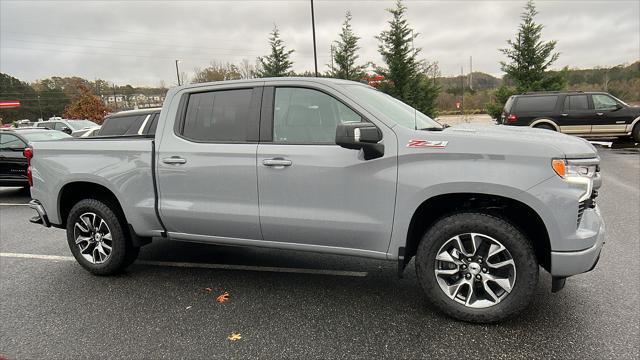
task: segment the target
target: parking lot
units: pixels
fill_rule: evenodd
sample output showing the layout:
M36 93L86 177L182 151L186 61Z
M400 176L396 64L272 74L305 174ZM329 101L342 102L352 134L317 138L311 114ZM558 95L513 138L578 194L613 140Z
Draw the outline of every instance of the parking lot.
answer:
M533 305L521 316L496 325L473 325L452 320L427 307L411 263L402 279L398 279L394 262L288 251L211 246L156 240L141 251L140 259L123 274L112 278L92 276L71 259L64 231L29 224L28 193L15 188L0 188L0 356L11 359L54 358L357 358L521 358L638 359L640 335L640 147L616 142L612 148L598 145L604 182L598 201L607 225L607 242L598 266L591 272L569 279L564 290L552 295L550 277L544 270ZM215 301L217 296L228 291L230 300L222 303ZM227 337L238 332L242 339L231 341Z

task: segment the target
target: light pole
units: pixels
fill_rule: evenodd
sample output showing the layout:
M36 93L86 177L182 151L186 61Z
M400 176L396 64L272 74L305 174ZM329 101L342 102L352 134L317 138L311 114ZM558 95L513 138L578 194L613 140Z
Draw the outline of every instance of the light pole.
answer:
M177 77L178 85L179 86L181 85L180 80L179 69L178 65L180 61L181 60L175 60L176 73Z
M312 27L313 41L314 61L315 76L318 77L318 68L317 61L316 42L315 26L314 11L314 4L313 0L310 0L311 6L311 13Z
M43 118L41 104L40 98L40 94L37 95L38 104L40 115L40 120L44 120Z

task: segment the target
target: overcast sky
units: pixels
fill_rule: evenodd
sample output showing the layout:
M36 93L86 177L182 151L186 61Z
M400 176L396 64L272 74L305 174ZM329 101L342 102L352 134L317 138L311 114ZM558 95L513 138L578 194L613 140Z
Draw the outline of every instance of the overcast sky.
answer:
M245 58L255 63L256 56L268 54L267 37L275 23L279 26L285 44L296 52L292 56L296 71L313 70L313 55L309 0L285 1L47 1L24 1L0 0L0 71L28 81L54 76L79 76L90 79L100 78L121 84L157 86L162 79L170 86L176 82L174 59L181 59L180 70L192 74L195 67L205 67L212 60L238 62ZM483 1L417 1L408 0L407 4L409 24L420 34L414 45L423 49L422 56L429 61L437 61L444 75L459 75L461 65L467 73L469 66L469 56L473 56L473 69L501 76L498 62L504 59L497 49L505 46L506 40L514 37L525 0ZM640 0L616 1L549 1L537 0L538 22L544 24L543 38L558 40L557 50L562 54L554 67L560 68L566 65L580 68L630 63L640 58ZM374 36L387 27L386 21L391 17L384 9L394 6L394 1L331 1L315 0L317 44L319 68L325 71L330 60L330 43L336 39L346 11L352 10L354 31L361 37L361 60L381 63Z

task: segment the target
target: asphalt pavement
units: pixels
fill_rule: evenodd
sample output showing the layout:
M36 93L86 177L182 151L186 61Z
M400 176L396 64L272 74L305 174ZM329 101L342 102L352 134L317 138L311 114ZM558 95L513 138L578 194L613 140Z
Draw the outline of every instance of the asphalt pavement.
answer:
M162 359L240 358L373 359L377 358L576 359L636 359L640 358L640 151L637 145L616 143L613 147L598 146L604 182L598 201L607 225L607 241L599 263L592 272L568 279L565 289L553 295L550 291L550 276L542 270L537 293L530 307L520 316L496 325L474 325L453 320L428 307L417 281L413 263L407 268L404 280L396 277L396 263L367 259L289 251L212 246L157 240L141 250L139 261L121 275L113 277L93 277L72 260L63 231L29 224L28 193L15 188L0 188L0 358L17 359L119 358ZM220 304L215 297L228 291L230 299ZM233 332L241 335L237 342L227 339Z

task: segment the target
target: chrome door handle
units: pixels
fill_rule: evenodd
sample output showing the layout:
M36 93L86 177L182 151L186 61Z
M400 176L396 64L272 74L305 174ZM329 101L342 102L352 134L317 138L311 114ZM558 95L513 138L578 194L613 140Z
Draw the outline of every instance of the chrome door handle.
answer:
M605 113L599 112L595 114L599 115L597 116L601 116Z
M569 115L567 113L563 113L562 112L561 116L565 117Z
M274 167L278 167L282 168L283 167L287 167L292 165L292 161L280 158L275 158L271 159L264 159L262 162L264 166Z
M174 156L173 157L165 158L162 161L163 163L168 164L175 165L184 164L187 162L186 159L180 157Z

